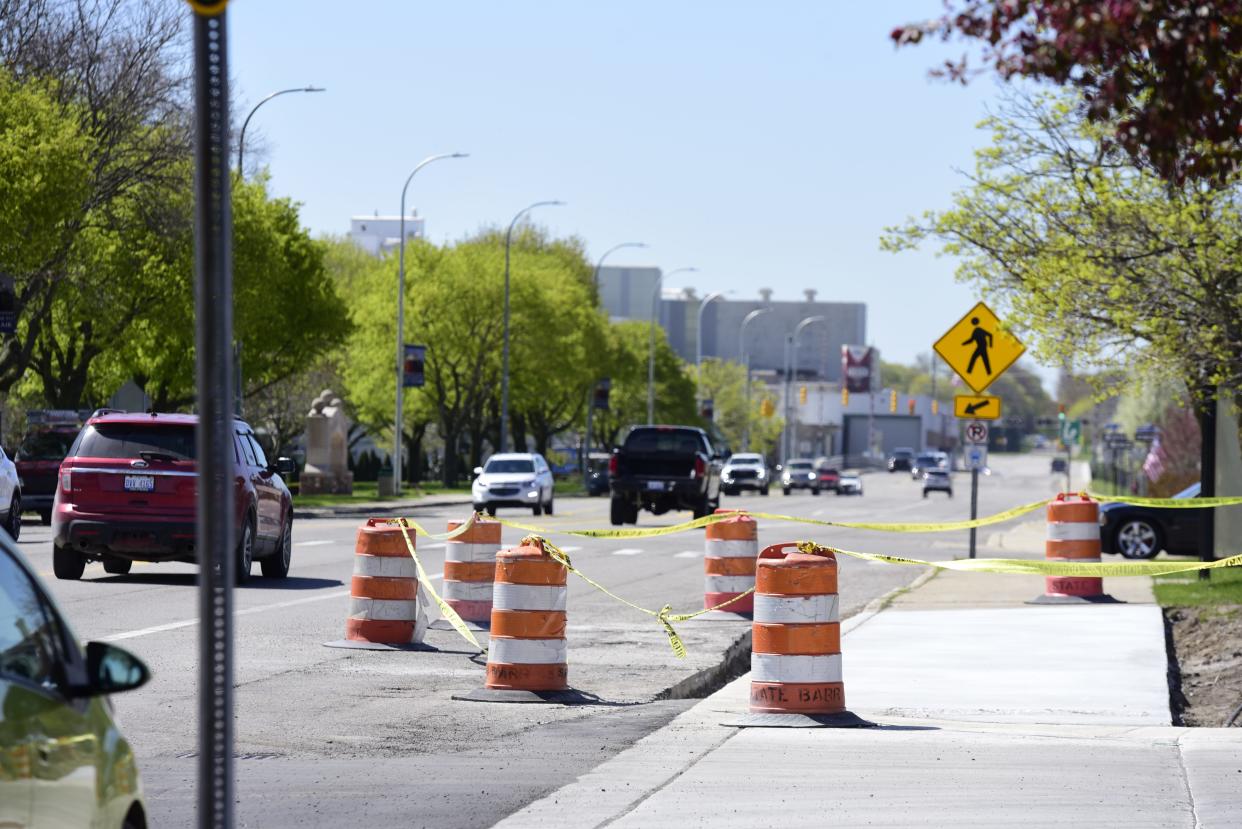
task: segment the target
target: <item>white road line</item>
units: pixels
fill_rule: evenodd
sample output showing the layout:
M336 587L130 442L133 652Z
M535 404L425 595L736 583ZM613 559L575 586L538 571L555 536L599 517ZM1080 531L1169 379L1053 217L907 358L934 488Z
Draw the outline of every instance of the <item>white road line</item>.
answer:
M673 557L676 558L698 558L703 556L704 552L689 550L676 553Z
M567 553L574 552L581 550L583 548L580 546L563 546L559 548L563 551Z
M337 543L331 540L313 540L309 541L296 542L294 545L299 547L308 546L322 546Z
M234 617L253 614L325 600L349 596L349 590L342 590L310 597L258 606L234 612ZM101 638L100 641L113 642L136 638L156 633L179 629L199 624L199 619L189 619L115 634ZM433 581L443 578L443 572L428 576Z
M622 548L613 551L612 554L622 556L630 556L642 554L644 550L637 548Z
M812 516L818 516L823 514L826 510L821 508L822 509L817 509L812 512Z

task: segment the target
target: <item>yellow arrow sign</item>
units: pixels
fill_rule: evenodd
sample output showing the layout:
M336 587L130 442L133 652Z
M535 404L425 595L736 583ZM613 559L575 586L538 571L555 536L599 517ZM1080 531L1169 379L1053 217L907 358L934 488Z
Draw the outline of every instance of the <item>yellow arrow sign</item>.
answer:
M987 395L972 396L968 395L959 395L954 398L955 417L991 420L1000 419L1002 410L1001 398Z
M935 351L949 364L974 392L981 393L1025 352L1025 346L1014 337L1001 329L1001 322L984 303L980 302L965 315L934 344Z

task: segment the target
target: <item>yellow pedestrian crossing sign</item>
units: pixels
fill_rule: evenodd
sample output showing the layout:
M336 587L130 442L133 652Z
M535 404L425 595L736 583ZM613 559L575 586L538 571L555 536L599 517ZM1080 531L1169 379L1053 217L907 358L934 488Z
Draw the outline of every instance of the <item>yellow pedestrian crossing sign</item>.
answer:
M934 349L975 393L981 393L1025 352L1025 346L1013 336L1002 329L999 319L984 303L979 302L934 344Z

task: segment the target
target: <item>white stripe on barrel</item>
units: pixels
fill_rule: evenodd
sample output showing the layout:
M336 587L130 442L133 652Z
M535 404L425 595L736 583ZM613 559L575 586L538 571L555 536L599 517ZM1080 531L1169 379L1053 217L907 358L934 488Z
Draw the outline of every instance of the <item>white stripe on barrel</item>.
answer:
M417 605L417 600L372 599L357 597L351 597L350 608L350 618L383 621L409 621L416 619Z
M826 594L786 597L757 593L755 597L755 620L767 623L797 624L802 623L826 623L839 621L839 594Z
M479 601L490 602L493 598L493 582L476 582L444 581L442 589L442 597L447 601Z
M731 540L707 539L705 543L705 555L709 557L722 558L755 558L758 553L758 538L747 540Z
M819 683L842 682L842 663L841 654L819 655L786 655L762 653L752 653L751 665L752 681L759 682L802 683Z
M755 580L753 576L718 576L710 575L705 577L705 593L741 593L754 587Z
M500 544L467 543L449 540L446 544L444 560L463 563L493 563Z
M488 644L488 662L508 664L534 664L553 665L567 662L567 644L565 639L533 639L493 638Z
M502 582L494 582L493 609L501 610L565 611L567 606L567 586L545 586L514 584Z
M393 578L417 579L417 566L411 557L403 557L356 555L354 559L354 574L359 576Z
M1049 522L1047 526L1047 540L1060 541L1072 540L1077 541L1095 541L1100 539L1100 530L1097 523L1083 522Z

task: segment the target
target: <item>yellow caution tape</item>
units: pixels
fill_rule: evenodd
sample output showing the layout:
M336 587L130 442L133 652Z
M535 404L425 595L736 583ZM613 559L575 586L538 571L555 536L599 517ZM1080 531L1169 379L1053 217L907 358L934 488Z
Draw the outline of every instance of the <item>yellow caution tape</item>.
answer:
M731 520L742 514L751 518L821 526L899 533L916 533L954 531L981 527L1003 522L1030 513L1051 503L1052 499L1046 499L1010 509L993 515L964 521L919 523L911 522L886 523L880 522L842 522L799 517L790 515L742 510L726 513L717 513L683 523L662 527L615 529L557 529L541 527L501 518L493 519L506 526L542 535L551 534L562 534L582 537L624 539L664 536L702 528L710 524Z
M578 570L572 563L567 553L542 536L532 535L522 539L520 546L528 545L541 547L555 560L561 563L567 570L609 597L638 611L656 618L661 624L676 658L686 658L687 649L671 623L687 621L700 615L720 609L740 600L754 592L754 587L718 605L691 613L672 614L671 605L666 604L658 611L647 609L616 594Z
M1118 502L1141 506L1165 508L1198 509L1214 508L1238 505L1242 504L1242 496L1199 497L1189 498L1158 498L1104 495L1091 492L1083 493L1095 500L1103 502Z
M897 556L857 552L828 547L832 552L858 559L894 564L925 566L941 569L962 571L1053 576L1111 577L1154 576L1238 566L1242 566L1242 554L1209 562L1146 561L1142 562L1079 562L1064 560L1010 559L961 559L946 561L928 561Z
M449 621L455 630L472 645L482 652L483 648L456 611L441 598L431 585L426 572L416 551L415 546L409 534L411 528L415 529L417 534L430 535L415 522L402 518L394 521L400 528L408 550L415 563L420 585L424 586L436 603L445 619ZM473 517L455 531L443 534L443 538L450 538L465 532L473 522Z

